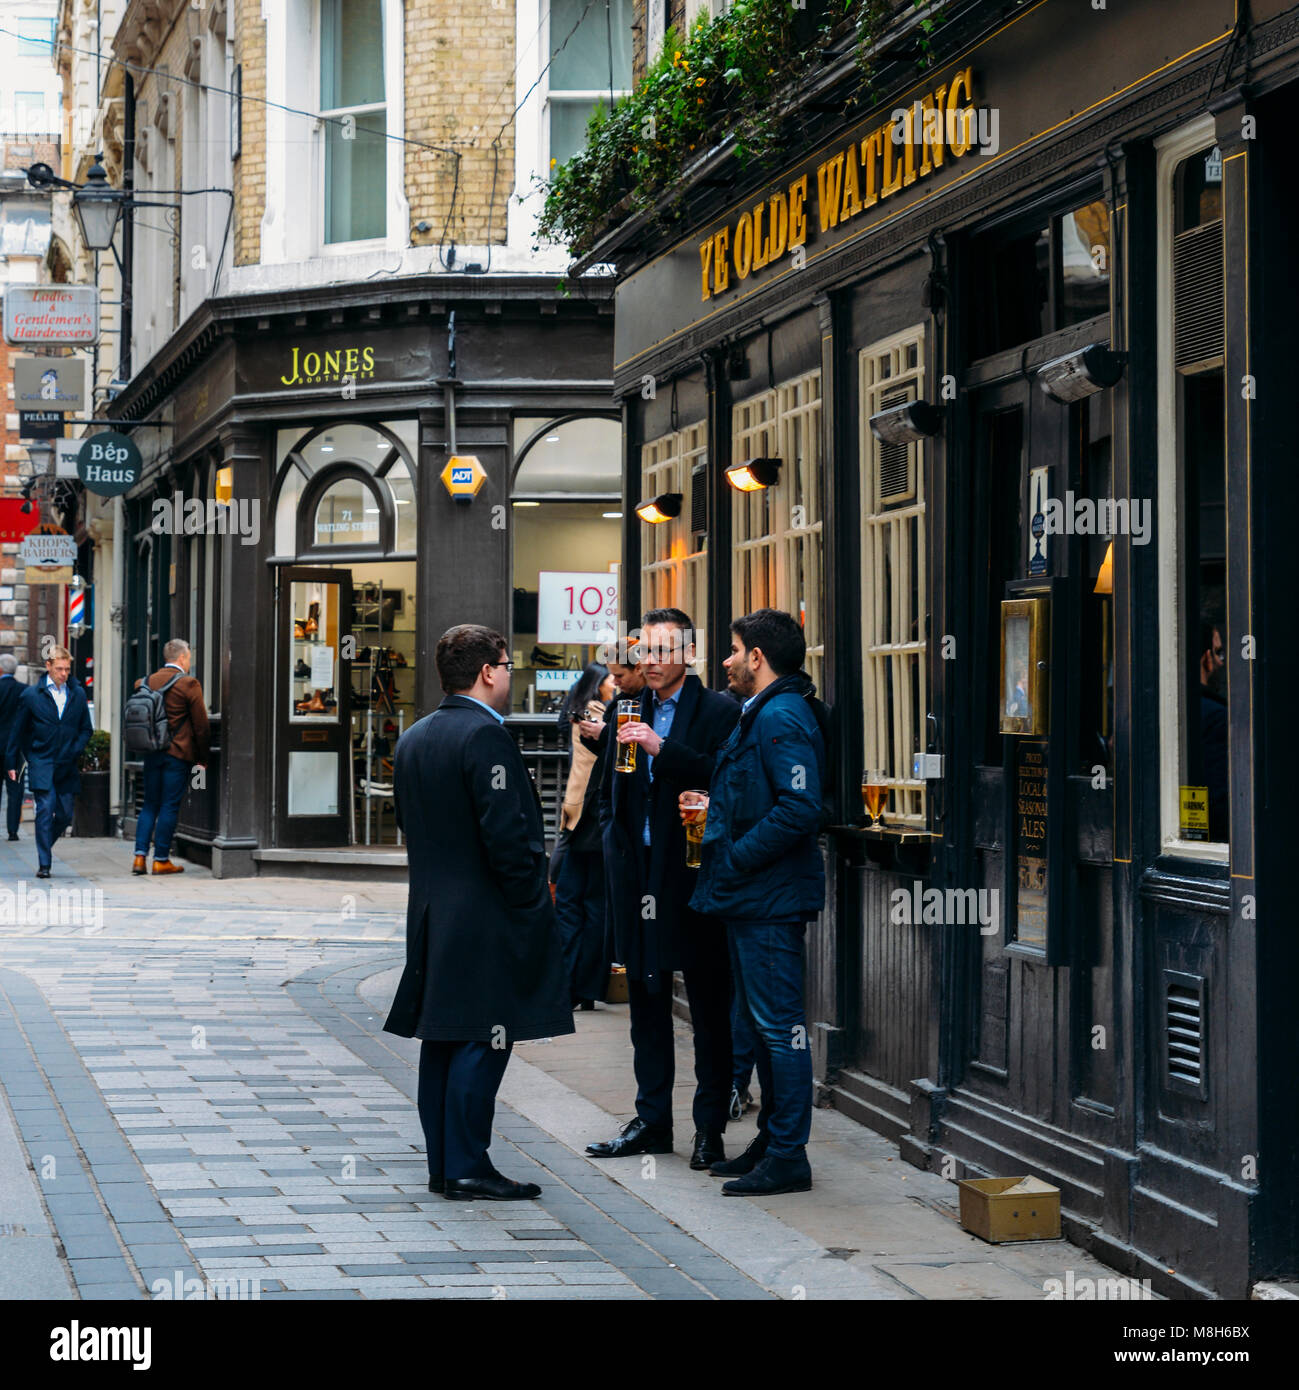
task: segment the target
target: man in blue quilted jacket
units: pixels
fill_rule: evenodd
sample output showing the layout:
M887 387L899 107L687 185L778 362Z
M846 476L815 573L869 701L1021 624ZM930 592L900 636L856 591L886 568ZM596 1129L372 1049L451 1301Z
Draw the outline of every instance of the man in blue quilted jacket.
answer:
M810 1134L813 1076L804 1005L803 940L806 922L824 906L824 868L818 844L826 750L813 699L816 688L801 670L806 648L801 626L788 613L762 608L731 623L731 653L724 663L732 691L744 701L740 722L718 753L711 783L699 876L690 906L725 920L737 995L757 1038L757 1062L762 1098L757 1137L740 1157L711 1165L711 1174L733 1178L722 1187L723 1194L764 1196L809 1190L813 1182L805 1148Z

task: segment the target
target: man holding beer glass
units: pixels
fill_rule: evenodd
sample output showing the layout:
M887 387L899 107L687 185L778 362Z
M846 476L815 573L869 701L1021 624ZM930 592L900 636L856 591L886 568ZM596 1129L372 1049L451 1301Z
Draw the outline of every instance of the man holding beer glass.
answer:
M801 626L789 613L763 608L732 623L731 655L724 661L731 690L744 699L739 725L718 755L703 813L702 861L692 907L725 919L738 1000L754 1028L762 1102L756 1138L739 1158L711 1165L712 1174L731 1177L723 1194L764 1196L810 1190L813 1181L805 1150L810 1133L813 1075L804 1007L803 939L806 922L824 903L824 869L817 843L825 772L825 740L812 682L801 670L806 648ZM679 799L682 819L700 816L699 795L685 791Z
M682 970L694 1029L696 1091L693 1104L694 1138L690 1167L701 1170L724 1159L723 1139L730 1094L730 978L724 925L689 908L697 871L687 866L686 836L676 805L680 791L707 786L714 757L740 715L737 703L726 695L706 689L689 668L694 658L693 627L689 615L669 607L644 614L638 651L647 689L617 709L616 741L603 762L600 803L616 959L626 967L637 1094L636 1115L617 1138L588 1146L587 1152L601 1158L672 1152L674 1058L672 972Z

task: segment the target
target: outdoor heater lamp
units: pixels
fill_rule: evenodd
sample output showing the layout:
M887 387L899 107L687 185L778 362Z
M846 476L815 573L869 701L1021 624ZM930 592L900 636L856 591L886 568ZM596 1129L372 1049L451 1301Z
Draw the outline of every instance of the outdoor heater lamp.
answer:
M1036 373L1038 383L1047 395L1060 403L1072 403L1115 385L1122 376L1126 360L1126 353L1114 353L1101 344L1092 344L1043 364Z
M880 412L869 419L870 428L876 437L886 444L909 444L938 433L941 419L939 410L929 402L917 400L903 403Z
M764 489L773 485L778 481L781 460L777 458L758 458L733 465L725 470L725 475L729 484L738 490L749 492Z
M678 493L665 493L643 502L635 508L637 516L646 523L657 524L665 522L680 516L684 494Z

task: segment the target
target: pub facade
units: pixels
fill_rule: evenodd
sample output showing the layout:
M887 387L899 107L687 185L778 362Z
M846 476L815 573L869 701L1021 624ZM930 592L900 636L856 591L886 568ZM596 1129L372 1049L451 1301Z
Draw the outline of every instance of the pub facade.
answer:
M908 1160L951 1178L1032 1173L1060 1187L1068 1236L1169 1297L1246 1297L1255 1282L1299 1273L1294 1196L1299 1134L1284 1082L1297 1041L1286 996L1297 962L1286 881L1295 750L1281 728L1293 695L1295 654L1278 589L1281 529L1296 492L1281 415L1296 351L1277 305L1294 294L1286 237L1299 24L1281 1L1185 0L1175 18L1155 2L1103 8L1048 0L1033 5L951 4L918 64L920 12L902 5L875 50L869 98L847 45L829 49L796 102L783 157L758 168L722 139L683 171L670 205L606 224L582 259L617 266L614 380L624 419L624 616L671 601L695 616L705 680L720 687L730 618L768 603L798 615L808 640L807 669L837 713L827 908L808 933L808 1014L823 1099L897 1141Z

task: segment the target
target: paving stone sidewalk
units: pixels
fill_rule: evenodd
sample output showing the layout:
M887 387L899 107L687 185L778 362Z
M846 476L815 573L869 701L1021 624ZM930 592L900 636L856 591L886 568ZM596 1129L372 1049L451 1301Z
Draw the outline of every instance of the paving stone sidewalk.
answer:
M678 1152L654 1163L593 1163L582 1154L588 1140L613 1134L634 1094L625 1007L579 1015L577 1035L518 1046L502 1086L492 1158L503 1172L542 1184L538 1203L452 1204L429 1192L415 1101L418 1043L381 1032L404 947L404 897L383 884L336 911L356 885L262 879L222 885L199 869L170 886L121 879L116 856L94 841L59 846L53 883L103 894L93 923L0 921L0 1297L142 1298L200 1291L268 1298L922 1299L1043 1297L1043 1279L1063 1271L1112 1274L1066 1242L992 1249L955 1227L952 1185L902 1164L890 1142L831 1112L816 1112L813 1134L814 1193L759 1202L720 1198L718 1182L685 1163L691 1064L688 1031L678 1037ZM11 883L15 847L0 845L0 883ZM733 1151L749 1137L752 1115L727 1137Z

